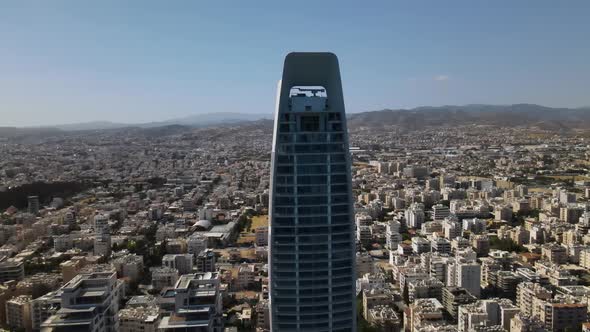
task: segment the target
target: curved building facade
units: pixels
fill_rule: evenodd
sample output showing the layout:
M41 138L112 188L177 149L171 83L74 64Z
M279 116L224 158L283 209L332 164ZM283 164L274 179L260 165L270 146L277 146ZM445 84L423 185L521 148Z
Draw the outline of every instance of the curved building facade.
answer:
M355 250L353 211L351 188L351 165L342 88L337 57L331 53L291 53L286 57L282 77L278 89L272 152L270 210L270 247L269 260L271 328L273 332L304 331L356 331L354 254Z

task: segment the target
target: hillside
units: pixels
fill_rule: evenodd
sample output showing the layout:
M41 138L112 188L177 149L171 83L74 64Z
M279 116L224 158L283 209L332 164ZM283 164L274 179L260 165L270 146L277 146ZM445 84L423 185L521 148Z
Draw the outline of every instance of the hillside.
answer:
M520 126L535 127L547 130L558 130L583 129L590 128L590 109L551 108L532 104L517 104L504 106L488 105L445 106L437 107L423 107L406 110L385 110L353 114L349 115L349 127L376 127L395 126L405 130L415 130L427 127L466 125L487 125L503 127L516 127Z

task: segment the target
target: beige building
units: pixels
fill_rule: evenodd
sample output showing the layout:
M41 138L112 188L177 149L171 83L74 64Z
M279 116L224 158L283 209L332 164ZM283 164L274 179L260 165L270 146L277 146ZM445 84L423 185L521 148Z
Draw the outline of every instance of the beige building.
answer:
M389 306L394 304L395 300L393 291L387 288L377 288L366 291L363 291L363 317L367 320L369 316L369 310L379 305Z
M537 317L544 325L546 329L556 332L565 332L567 328L579 328L583 322L586 322L588 318L587 309L588 307L587 302L579 302L576 298L570 297L560 297L552 300L533 299L533 316Z
M585 249L580 252L580 260L579 265L587 269L590 269L590 249Z
M156 332L160 319L158 307L138 307L136 308L127 308L120 310L118 314L119 320L119 332Z
M257 320L257 329L263 332L267 332L270 331L270 323L269 308L269 304L268 299L264 299L259 301L255 308L256 312Z
M567 263L567 259L568 257L566 248L562 246L552 243L550 244L547 244L542 247L542 256L548 260L552 263L557 264L563 264Z
M243 290L253 285L255 281L258 274L256 270L256 266L253 264L248 264L244 263L239 266L236 279L235 286L236 290Z
M8 327L12 330L24 330L28 332L32 331L31 306L32 297L29 295L20 295L22 296L15 297L10 300L6 302L6 323Z
M401 323L400 319L394 309L390 306L381 305L377 305L368 311L368 315L367 322L372 326L376 328L380 331L387 332L400 332Z
M544 326L542 322L536 318L524 315L519 313L511 319L510 324L510 332L549 332Z
M86 265L86 259L82 256L74 256L70 260L60 263L60 270L61 268L63 282L65 283L69 281L79 274L81 269Z
M541 285L537 283L529 282L521 282L517 287L516 303L522 313L526 316L533 316L533 300L536 299L548 300L551 299L552 295L551 291Z

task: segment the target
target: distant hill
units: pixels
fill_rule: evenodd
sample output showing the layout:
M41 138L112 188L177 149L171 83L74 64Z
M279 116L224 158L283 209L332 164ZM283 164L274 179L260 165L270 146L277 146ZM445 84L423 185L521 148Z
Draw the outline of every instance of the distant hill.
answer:
M475 125L487 125L501 127L516 127L520 126L535 127L546 130L565 131L575 129L590 129L590 107L576 108L554 108L531 104L497 105L484 105L474 104L461 106L421 107L410 109L388 109L376 111L348 114L348 125L351 130L363 127L374 128L395 127L401 130L418 130L428 127L441 127ZM159 122L132 124L126 124L103 121L34 128L0 127L0 137L16 138L25 137L42 137L64 135L72 131L103 130L126 131L148 136L161 136L182 133L198 128L221 126L247 125L256 122L256 125L272 126L272 114L254 114L225 112L202 114Z
M262 119L271 119L271 113L265 114L252 114L242 113L220 112L218 113L212 113L198 114L186 117L157 122L139 123L132 124L124 123L118 123L106 121L98 121L82 123L70 124L52 126L50 127L66 131L91 130L113 129L131 127L150 128L174 125L178 125L196 127L204 127L212 125L229 124L233 124L248 121L254 121Z
M537 127L541 129L551 130L590 129L590 108L584 108L571 109L567 108L553 108L530 104L515 104L513 105L473 105L457 106L423 107L411 109L385 110L352 114L349 115L348 124L350 128L361 127L376 127L395 126L401 129L414 130L430 127L465 125L487 125L503 127L515 127L520 126Z
M128 124L124 124L107 121L92 121L94 122L89 122L69 124L57 125L50 127L65 131L91 130L99 130L120 128L125 127L130 125Z
M56 128L28 128L6 127L0 127L0 137L8 138L29 137L33 136L36 137L43 137L49 135L54 135L59 134L64 132Z

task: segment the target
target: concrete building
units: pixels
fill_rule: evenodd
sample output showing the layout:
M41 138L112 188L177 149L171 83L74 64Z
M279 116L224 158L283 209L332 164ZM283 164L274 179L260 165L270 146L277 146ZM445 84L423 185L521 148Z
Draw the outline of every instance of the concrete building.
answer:
M239 266L237 273L237 276L235 282L235 290L244 290L248 289L253 286L256 280L258 274L255 264L250 264L244 263Z
M414 303L410 304L408 309L404 313L404 324L406 328L406 331L414 332L421 331L421 328L433 324L442 325L444 322L444 313L442 304L437 299L431 298L426 299L417 299Z
M56 313L61 307L61 290L50 292L42 296L31 301L31 311L32 331L39 331L43 322Z
M6 302L6 323L8 327L12 330L23 330L27 332L32 331L31 306L32 297L29 295L20 295Z
M427 239L420 237L416 236L411 239L412 247L412 249L415 254L419 254L432 251L430 250L430 243Z
M172 314L161 319L158 329L158 331L192 331L215 332L223 332L223 326L222 294L220 290L220 281L218 273L202 273L188 274L181 276L174 286L174 310Z
M269 304L268 299L264 299L259 301L255 308L256 312L257 320L257 326L256 324L257 329L259 329L263 332L269 332L270 330L270 319Z
M111 252L111 239L110 228L108 222L109 218L108 215L103 215L99 214L94 217L94 254L97 256L109 256Z
M430 242L430 245L433 252L435 252L443 254L450 254L451 252L451 244L449 240L445 238L437 236L433 236L433 237Z
M207 249L200 252L196 257L195 268L197 272L216 272L216 256L213 250Z
M472 295L478 298L480 297L481 289L481 265L480 265L474 261L459 259L458 261L450 263L448 269L447 286L456 286L464 288Z
M405 212L405 216L406 222L408 228L412 228L419 229L425 220L424 208L422 204L413 203Z
M355 251L351 186L351 165L343 97L337 57L330 53L292 53L286 56L282 79L279 87L272 152L270 208L270 228L269 275L271 316L272 329L278 331L335 330L349 330L356 326L355 311L355 274L353 265ZM321 305L313 305L316 293L332 294L332 301Z
M544 326L541 321L534 317L527 316L521 313L519 313L512 318L510 322L510 332L549 332Z
M568 257L566 248L560 245L553 243L549 243L551 244L546 244L542 246L542 256L546 258L550 262L556 264L563 264L567 263Z
M201 252L206 249L207 249L207 245L208 241L206 237L198 234L193 234L188 238L187 243L187 252L196 256Z
M474 218L472 219L464 219L462 222L462 227L463 233L468 232L472 234L481 234L486 232L486 221L482 219Z
M519 308L524 315L529 316L533 316L533 306L536 299L545 300L549 300L552 298L552 294L550 290L537 283L531 282L522 282L517 286L517 290L516 303Z
M576 329L581 327L582 323L586 322L588 318L588 314L587 311L588 305L587 301L580 301L576 298L563 296L565 297L557 297L553 299L547 300L536 298L533 299L533 311L532 315L540 320L548 330L558 332L565 332L567 328L572 328Z
M119 332L156 332L160 321L160 316L158 306L151 306L149 307L136 307L123 309L118 312L119 328Z
M152 285L155 289L160 290L166 287L172 287L177 281L179 277L178 270L171 268L163 266L164 267L160 267L150 268L152 279Z
M446 206L441 204L437 204L432 207L432 216L433 220L443 220L450 215L450 212L449 207Z
M572 223L577 223L584 212L584 208L573 204L570 204L564 207L561 207L559 212L560 220L565 222Z
M357 228L356 237L357 241L362 245L365 246L369 245L372 241L372 234L371 227L369 226L358 226Z
M116 272L97 272L89 274L80 274L61 287L61 308L43 323L41 330L47 332L51 331L58 332L65 331L82 330L92 332L118 332L119 324L117 313L119 309L119 303L123 295L123 282L117 279Z
M411 303L418 298L435 298L442 302L442 291L444 284L439 280L433 277L429 277L424 279L415 280L408 282L408 296Z
M260 227L256 228L255 233L255 242L256 246L267 246L268 244L268 234L269 229L268 226L262 226L264 227Z
M512 219L512 213L513 215L512 208L509 206L501 206L499 205L494 208L494 220L497 221L511 221Z
M448 217L443 220L443 229L444 237L449 240L451 240L459 236L461 236L461 225L457 219L449 217Z
M458 313L458 332L482 331L486 331L485 329L481 330L480 327L490 327L499 326L505 330L510 330L510 321L515 315L519 313L519 309L509 300L505 299L489 299L487 300L480 300L471 304L460 306Z
M380 331L387 332L399 332L401 328L401 321L396 311L390 306L381 305L377 305L369 309L368 313L367 322L372 326L376 328Z
M372 288L374 289L364 291L362 292L363 312L363 316L365 319L369 318L369 311L374 308L378 306L392 306L395 302L395 293L391 289L387 288Z
M28 199L28 212L34 215L40 214L39 213L40 207L39 198L38 196L29 196Z
M459 306L468 304L476 302L477 298L471 294L465 289L460 287L446 287L442 289L442 303L446 312L452 321L457 321L458 315L458 310Z
M0 282L4 282L14 280L18 281L23 279L25 275L24 267L24 263L22 260L14 258L8 258L4 257L0 259Z
M471 245L473 249L478 255L483 256L487 255L489 253L490 249L490 241L488 236L486 235L481 234L477 234L470 237Z
M117 271L117 273L120 278L124 278L133 283L138 282L142 276L144 267L143 257L135 254L128 254L121 257L115 258L112 263Z
M64 252L73 248L73 240L70 234L63 234L61 235L53 236L54 246L54 250L58 252Z
M177 270L180 275L184 274L188 274L192 272L193 268L193 262L194 256L191 254L168 254L163 256L162 261L162 266Z

